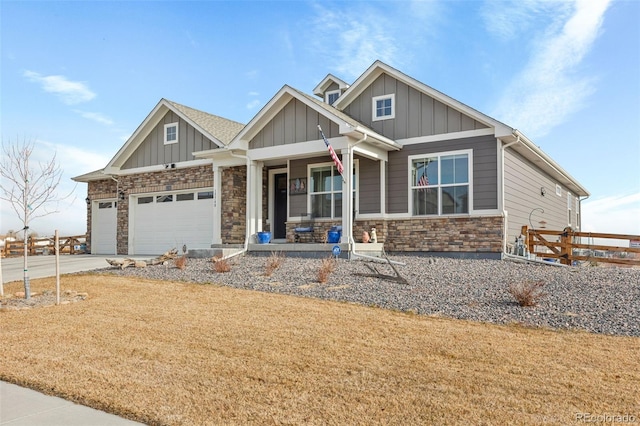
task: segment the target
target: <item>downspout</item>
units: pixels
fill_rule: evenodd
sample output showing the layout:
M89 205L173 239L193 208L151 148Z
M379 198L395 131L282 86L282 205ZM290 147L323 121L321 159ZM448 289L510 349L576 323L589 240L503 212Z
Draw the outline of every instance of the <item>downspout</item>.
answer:
M350 207L349 212L349 216L348 221L351 221L350 228L350 232L348 236L349 250L351 256L363 258L372 260L380 262L385 262L381 259L373 256L357 253L355 249L355 241L353 237L354 208L353 203L353 198L350 192L349 201L348 200ZM357 145L366 141L368 136L365 132L363 138L353 143L348 145L348 152L350 165L353 169L354 164L353 157L353 148ZM387 260L389 262L395 264L404 265L404 263L395 261ZM351 171L351 179L353 175ZM351 192L352 188L348 188Z
M508 213L505 209L505 201L504 178L504 157L506 149L511 146L517 144L521 142L520 135L516 133L517 131L516 129L512 134L516 136L516 140L501 146L501 173L502 173L500 185L502 194L502 213L504 220L504 228L502 245L502 249L503 257L507 254L507 249L506 251L507 243L508 217Z

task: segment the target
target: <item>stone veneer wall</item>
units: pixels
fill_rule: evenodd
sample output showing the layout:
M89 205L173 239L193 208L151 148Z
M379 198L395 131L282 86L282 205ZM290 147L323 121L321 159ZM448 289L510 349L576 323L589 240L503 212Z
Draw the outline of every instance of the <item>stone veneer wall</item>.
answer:
M362 231L370 232L375 226L378 243L384 243L385 250L389 252L449 252L472 253L498 253L502 252L504 222L502 216L485 216L487 217L443 218L425 218L390 220L357 220L354 224L354 239L357 243L362 242ZM316 242L323 242L327 232L334 222L315 222L314 237ZM294 229L298 223L287 223L287 240L293 242Z
M246 165L224 169L222 173L222 212L221 235L223 243L233 243L235 244L244 243L246 226Z
M477 253L502 253L504 221L502 216L485 216L480 217L412 219L402 220L388 220L382 234L377 228L378 242L385 242L385 250L392 252L446 252Z

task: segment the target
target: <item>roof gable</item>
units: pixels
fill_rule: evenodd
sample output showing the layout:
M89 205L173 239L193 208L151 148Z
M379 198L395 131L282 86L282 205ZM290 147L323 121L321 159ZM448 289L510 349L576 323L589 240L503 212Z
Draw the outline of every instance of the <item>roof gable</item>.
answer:
M170 101L163 98L149 114L116 154L105 168L105 172L117 170L125 166L130 158L140 147L147 138L165 118L169 114L173 114L200 133L218 147L226 146L243 127L242 124Z
M325 93L333 83L334 84L342 91L343 91L349 88L349 84L342 80L336 77L331 74L328 74L313 90L314 94L320 97L324 97Z
M349 106L358 96L375 82L381 75L386 74L449 107L463 114L468 116L484 125L496 129L496 137L510 135L514 129L497 120L484 114L425 84L401 72L378 60L371 65L336 101L333 106L338 109L343 110Z

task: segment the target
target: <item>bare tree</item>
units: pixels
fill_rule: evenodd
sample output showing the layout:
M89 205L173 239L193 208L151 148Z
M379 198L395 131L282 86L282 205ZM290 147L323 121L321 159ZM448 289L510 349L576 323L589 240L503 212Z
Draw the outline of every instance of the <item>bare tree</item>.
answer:
M28 252L27 248L30 220L57 212L55 208L58 202L68 197L71 193L64 197L58 198L56 191L61 179L63 171L56 163L56 155L46 162L37 162L36 166L30 161L34 150L34 142L25 138L21 141L2 143L3 156L0 162L0 199L9 202L23 224L24 240L24 282L25 298L29 299L31 295L28 271Z

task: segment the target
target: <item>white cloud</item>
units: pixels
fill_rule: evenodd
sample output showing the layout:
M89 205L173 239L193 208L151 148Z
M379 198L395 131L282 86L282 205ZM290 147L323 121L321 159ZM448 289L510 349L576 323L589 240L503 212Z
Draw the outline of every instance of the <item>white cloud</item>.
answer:
M534 37L532 52L525 68L508 87L496 110L492 115L509 124L519 128L531 136L542 136L548 132L550 128L561 123L570 115L582 107L588 98L595 90L595 78L582 76L578 72L578 67L591 48L599 33L610 0L576 0L570 14L566 14L567 2L525 2L516 15L514 25L518 23L518 19L526 21L525 11L544 9L545 13L553 14L552 6L558 12L550 20L539 39L535 39L535 31L531 31ZM516 7L509 3L508 8Z
M325 8L318 4L314 4L317 15L310 33L314 34L313 47L315 51L321 52L322 56L332 58L333 68L342 78L354 79L370 66L375 60L379 59L387 63L397 63L398 43L392 34L392 23L383 14L371 9L366 10L358 3L358 13L343 9L338 11Z
M257 100L253 100L248 103L247 102L246 108L250 110L257 108L261 103L260 101L256 99Z
M590 232L640 235L640 192L625 194L616 194L604 197L585 200L582 204L582 231Z
M66 77L58 75L44 76L36 72L26 70L23 74L28 80L41 85L42 89L46 92L52 93L58 96L65 104L72 105L89 101L96 97L95 93L91 91L85 83L81 82L70 81Z
M80 110L75 110L73 111L79 114L84 118L95 121L99 123L104 125L109 126L113 125L114 123L110 118L100 113L82 111Z

